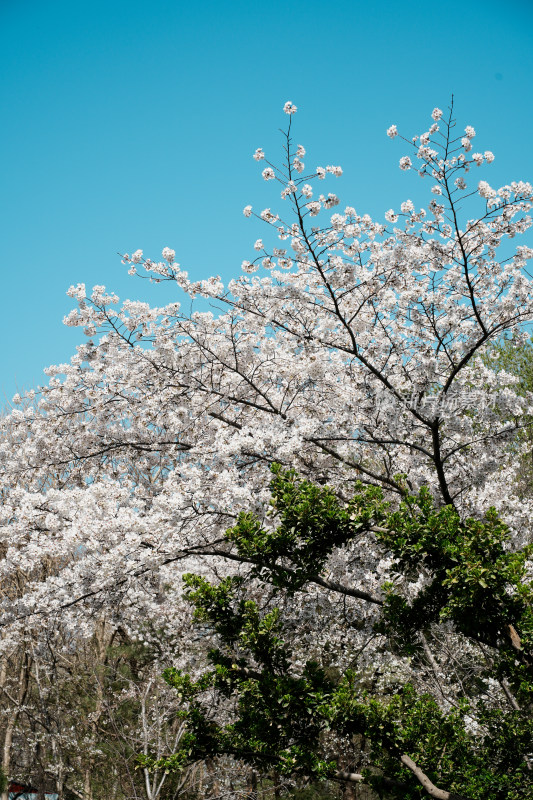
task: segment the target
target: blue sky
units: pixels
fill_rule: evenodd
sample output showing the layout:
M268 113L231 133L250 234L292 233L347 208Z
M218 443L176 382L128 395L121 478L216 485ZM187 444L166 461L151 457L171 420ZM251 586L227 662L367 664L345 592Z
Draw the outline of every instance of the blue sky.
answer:
M139 249L156 259L165 245L175 249L179 263L196 279L218 273L226 280L240 273L240 261L251 256L257 231L241 214L244 204L275 207L279 192L263 182L251 154L259 145L276 157L282 140L277 129L287 121L280 108L288 98L298 105L294 137L307 148L307 165L342 164L345 176L334 186L343 203L376 216L416 193L415 178L397 169L401 146L384 135L391 122L411 136L426 129L433 106L446 107L453 91L460 125L472 124L478 132L475 150L493 149L497 159L485 177L495 184L533 177L533 102L533 4L528 0L480 0L414 5L404 2L318 2L168 2L164 0L0 0L0 44L3 65L0 78L2 186L2 228L0 405L16 392L42 384L45 365L67 361L83 334L61 324L73 302L64 294L70 283L104 284L121 296L161 304L176 297L170 286L156 287L130 277L116 253Z

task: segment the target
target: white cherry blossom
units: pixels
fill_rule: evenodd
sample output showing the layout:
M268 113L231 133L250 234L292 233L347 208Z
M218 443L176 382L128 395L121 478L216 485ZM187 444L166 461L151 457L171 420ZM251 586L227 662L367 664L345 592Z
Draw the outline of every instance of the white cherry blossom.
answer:
M328 189L341 167L318 168L313 178L292 170L295 148L287 132L286 163L263 171L289 188L279 211L272 204L254 216L265 230L239 274L224 287L219 276L193 281L166 247L161 261L148 259L138 250L122 259L143 277L170 283L178 295L157 308L142 302L123 302L101 285L88 292L81 283L68 290L76 305L65 322L88 333L70 362L49 368L49 381L33 396L14 398L15 407L0 420L2 485L0 578L11 586L0 606L4 634L0 648L8 649L29 630L38 638L42 620L89 639L99 616L141 638L150 637L149 619L170 638L182 636L188 611L180 598L184 571L223 575L245 568L219 554L220 539L240 511L254 510L268 526L270 466L274 460L335 488L341 498L350 496L355 480L382 487L393 505L402 496L398 475L406 475L414 489L427 484L438 503L453 503L461 515L481 515L492 504L503 514L516 544L531 537L532 502L514 490L520 441L509 448L517 427L533 413L532 399L516 392L516 380L482 357L501 335L527 336L533 317L533 286L525 267L533 251L519 240L530 229L533 186L520 180L494 189L484 180L462 208L470 159L451 161L447 147L456 134L440 115L441 130L430 145L407 142L411 155L401 157L406 180L416 180L416 172L430 175L424 209L404 199L401 220L392 208L377 220L343 203ZM377 595L391 571L371 534L342 551L334 551L327 566L329 578ZM351 658L335 593L319 588L294 599L296 657L307 647L309 617L320 603L328 638L337 643L339 665ZM362 645L376 615L373 608L358 599L349 610L354 616L353 647ZM365 649L362 664L380 659L377 645Z

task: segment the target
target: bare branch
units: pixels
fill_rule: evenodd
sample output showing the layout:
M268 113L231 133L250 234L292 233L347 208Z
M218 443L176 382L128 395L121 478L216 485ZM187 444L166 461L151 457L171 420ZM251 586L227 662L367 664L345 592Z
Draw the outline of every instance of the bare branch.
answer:
M462 795L455 794L439 788L435 786L427 776L408 755L405 754L401 756L401 761L413 774L430 797L435 798L435 800L470 800Z

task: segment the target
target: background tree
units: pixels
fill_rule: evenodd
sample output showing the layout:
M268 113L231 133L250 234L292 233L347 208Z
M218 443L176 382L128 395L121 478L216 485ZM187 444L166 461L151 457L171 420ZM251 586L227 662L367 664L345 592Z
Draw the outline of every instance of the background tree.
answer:
M524 340L520 338L508 336L495 343L490 351L484 358L486 364L492 363L498 374L511 375L516 379L515 390L519 395L526 397L533 391L533 344L531 339ZM533 489L533 443L532 420L531 415L517 417L510 416L509 421L516 426L516 438L513 444L520 465L520 469L517 475L517 488L520 495L524 497L530 497Z

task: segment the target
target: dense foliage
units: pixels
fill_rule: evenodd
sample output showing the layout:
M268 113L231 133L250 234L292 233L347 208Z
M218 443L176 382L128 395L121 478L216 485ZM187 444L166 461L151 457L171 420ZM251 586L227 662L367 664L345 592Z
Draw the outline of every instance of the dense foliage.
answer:
M243 559L253 564L248 576L276 589L267 603L254 601L243 577L229 577L215 584L198 575L184 576L197 621L208 625L218 644L208 653L212 667L195 679L172 667L164 675L188 710L181 712L189 728L177 752L156 763L160 768L181 771L188 762L228 753L265 771L366 782L400 797L465 797L478 800L533 797L532 755L533 645L532 583L525 566L532 546L513 552L507 548L509 533L492 508L483 520L461 519L451 506L437 507L426 488L415 495L406 493L398 509L391 512L380 490L357 487L355 496L347 503L339 502L329 487L318 487L275 465L271 493L278 526L265 530L255 515L244 512L227 536ZM383 647L434 666L430 648L440 625L452 630L457 649L477 653L482 663L451 702L445 692L435 697L410 680L398 687L370 685L368 670L360 671L356 656L350 669L332 674L319 659L296 664L290 638L291 611L272 604L280 594L302 592L321 574L328 554L355 541L364 528L373 531L381 548L392 555L396 581L384 585L383 599L373 598L383 611L374 628L382 637ZM361 774L343 775L338 762L360 742L365 766ZM421 570L427 578L424 586L417 585Z

